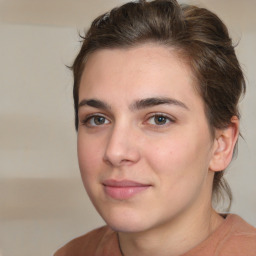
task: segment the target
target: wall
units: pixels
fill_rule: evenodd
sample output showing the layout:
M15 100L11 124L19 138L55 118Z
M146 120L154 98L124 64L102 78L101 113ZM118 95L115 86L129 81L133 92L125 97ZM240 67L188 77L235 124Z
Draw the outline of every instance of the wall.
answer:
M1 119L0 130L0 161L1 165L0 182L1 227L0 236L0 246L4 256L27 255L48 255L70 237L79 235L89 228L98 225L98 217L88 201L81 182L76 157L76 136L73 123L72 83L71 73L64 65L69 65L78 49L78 38L76 29L56 27L13 25L4 24L0 28L1 33L0 88L0 113Z

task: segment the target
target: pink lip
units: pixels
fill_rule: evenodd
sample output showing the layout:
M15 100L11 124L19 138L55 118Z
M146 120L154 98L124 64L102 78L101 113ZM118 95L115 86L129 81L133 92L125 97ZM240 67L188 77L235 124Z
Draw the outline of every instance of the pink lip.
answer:
M123 200L128 199L152 186L148 184L144 184L129 180L123 180L119 181L115 180L107 180L103 182L104 188L104 190L106 194L114 199Z

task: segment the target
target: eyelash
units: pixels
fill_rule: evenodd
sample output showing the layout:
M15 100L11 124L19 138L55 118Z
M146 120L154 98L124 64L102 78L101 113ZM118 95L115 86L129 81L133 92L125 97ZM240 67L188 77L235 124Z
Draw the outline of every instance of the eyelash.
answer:
M170 125L170 124L175 122L174 118L172 118L168 115L161 113L153 113L155 114L151 114L147 119L146 122L150 122L148 121L152 119L155 121L156 121L156 118L163 118L166 122L162 124L158 124L154 123L155 124L149 124L152 126L158 128L166 127L166 126Z
M100 126L104 124L105 123L101 124L98 124L100 125L94 124L95 125L90 124L90 120L91 122L93 119L95 124L95 119L98 118L104 118L104 121L106 121L107 119L108 123L107 124L111 122L103 115L97 114L93 114L88 116L83 120L81 121L82 125L84 125L90 128L92 128Z
M162 128L167 126L175 122L175 119L170 117L171 116L161 113L154 113L150 115L143 124L148 123L151 127L158 128ZM111 123L112 122L103 115L99 114L91 114L93 115L86 116L86 118L85 119L81 121L81 124L86 126L89 128L94 128ZM155 122L156 120L156 118L163 118L165 122L162 124L156 124L156 122L153 124L148 122L153 119ZM105 121L103 123L97 124L95 122L96 118L103 118L104 120ZM92 122L94 119L94 124L90 124L91 120ZM106 122L107 120L107 123L104 123Z

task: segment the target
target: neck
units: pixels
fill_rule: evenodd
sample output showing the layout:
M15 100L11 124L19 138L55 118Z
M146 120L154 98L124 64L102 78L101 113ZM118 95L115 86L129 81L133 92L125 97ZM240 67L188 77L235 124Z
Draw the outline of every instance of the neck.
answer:
M163 223L155 228L141 232L135 233L119 233L119 238L120 248L124 256L151 256L155 255L168 256L177 256L189 251L191 249L207 238L211 233L215 231L218 226L223 222L223 218L219 215L211 208L207 212L201 211L201 213L194 216L188 216L190 217L185 219L189 221L184 221L185 216L180 216L167 223Z

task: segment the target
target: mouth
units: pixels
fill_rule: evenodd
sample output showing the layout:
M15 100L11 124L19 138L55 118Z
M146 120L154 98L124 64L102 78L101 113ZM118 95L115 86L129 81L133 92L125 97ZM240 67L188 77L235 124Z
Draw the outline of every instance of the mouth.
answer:
M129 180L123 180L119 181L115 180L107 180L103 182L104 190L105 194L110 197L117 200L123 200L128 199L146 190L152 186L149 184L144 184Z

